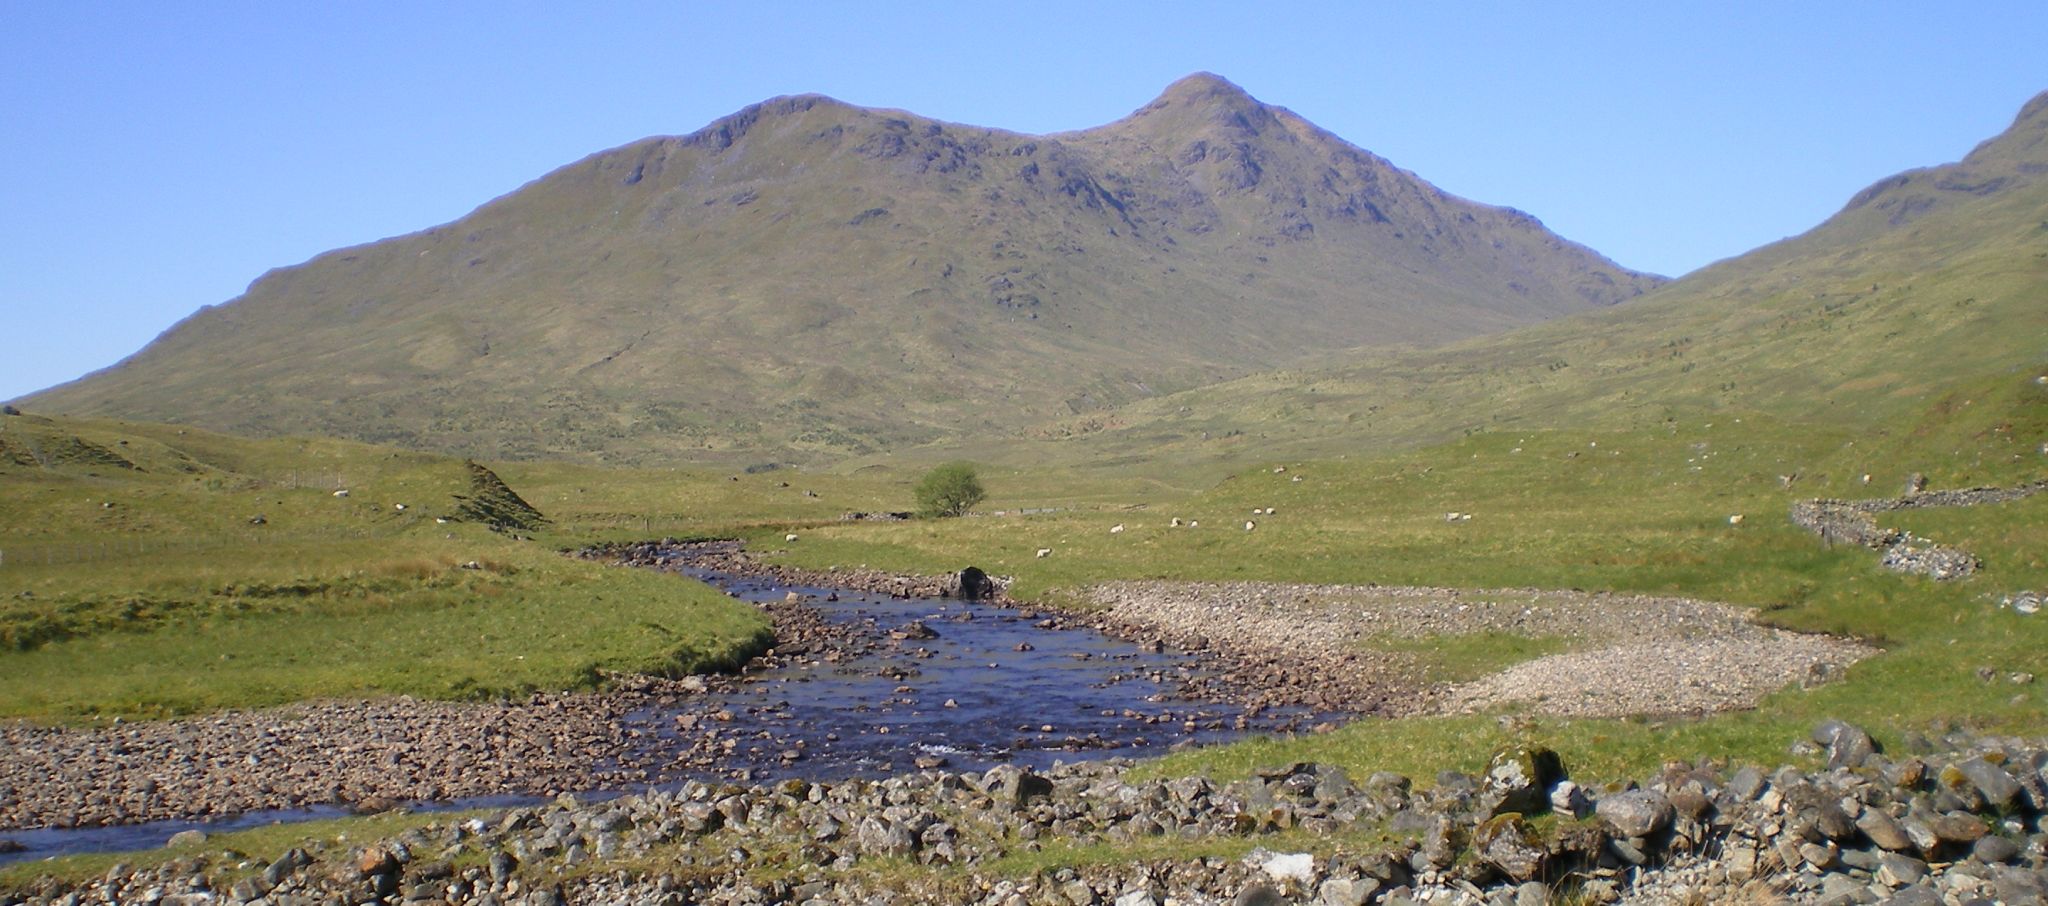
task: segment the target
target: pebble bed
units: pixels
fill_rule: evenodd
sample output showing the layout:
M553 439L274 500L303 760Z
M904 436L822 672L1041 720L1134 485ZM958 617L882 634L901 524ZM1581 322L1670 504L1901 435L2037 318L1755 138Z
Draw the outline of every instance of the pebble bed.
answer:
M1260 688L1322 687L1337 696L1391 716L1479 711L1518 701L1537 713L1576 716L1699 714L1752 707L1765 696L1794 683L1810 685L1839 677L1848 665L1876 651L1850 640L1761 627L1742 608L1694 599L1525 589L1478 591L1410 587L1134 582L1097 586L1087 594L1111 619L1156 628L1177 643L1237 650L1239 660L1259 665ZM1470 683L1422 685L1406 658L1369 647L1377 639L1417 639L1488 632L1567 639L1574 650L1534 659Z

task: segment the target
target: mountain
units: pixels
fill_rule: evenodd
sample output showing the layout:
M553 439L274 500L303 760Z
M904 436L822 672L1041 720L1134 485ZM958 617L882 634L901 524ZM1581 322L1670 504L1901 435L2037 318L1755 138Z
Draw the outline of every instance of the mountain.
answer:
M1311 456L1426 444L1484 432L1664 426L1679 420L1724 421L1747 414L1857 438L1862 450L1885 449L1900 468L1981 481L2036 477L2048 460L2048 108L2048 92L2026 104L2010 128L1955 163L1910 171L1878 181L1809 232L1702 269L1628 304L1425 350L1356 350L1320 367L1272 372L1039 425L1034 433L1058 444L972 451L980 455L1111 459L1136 453L1195 462L1246 456Z
M1437 344L1629 300L1660 283L1559 238L1525 213L1460 200L1214 75L1196 74L1121 121L1084 131L1034 137L798 95L756 104L686 136L645 139L568 165L443 227L330 253L262 276L240 299L198 312L119 365L25 399L34 410L183 422L240 433L333 435L496 458L555 455L631 460L840 456L947 438L985 435L1299 362L1308 355L1362 345Z

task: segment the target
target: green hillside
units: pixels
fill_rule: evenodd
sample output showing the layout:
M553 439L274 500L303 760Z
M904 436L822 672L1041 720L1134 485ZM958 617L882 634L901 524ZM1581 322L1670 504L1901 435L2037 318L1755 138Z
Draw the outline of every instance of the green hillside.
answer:
M2048 439L2048 389L2038 382L2048 363L2048 94L2027 105L2012 128L1954 164L1906 173L1878 182L1813 231L1704 269L1625 306L1587 313L1495 336L1427 350L1361 351L1325 359L1322 366L1279 371L1036 426L1038 444L989 446L978 454L1079 463L1143 457L1196 465L1271 456L1319 456L1422 445L1470 435L1561 428L1648 428L1759 414L1824 430L1851 429L1850 440L1891 459L1897 472L1921 471L1949 483L2031 476L2048 464L2039 446Z
M1529 215L1460 199L1206 73L1186 78L1125 120L1082 132L1034 137L800 95L757 104L684 137L651 138L577 161L444 227L335 252L264 276L241 298L196 314L120 365L25 400L31 410L188 423L241 433L339 436L491 458L577 457L592 461L821 460L940 440L1014 433L1018 427L1287 365L1319 350L1454 340L1626 300L1659 283L1555 236Z
M0 716L64 720L99 715L159 716L341 696L402 694L464 699L603 685L612 672L669 674L731 665L766 644L767 622L752 610L697 584L566 559L554 547L575 537L558 529L537 542L516 531L498 531L473 514L496 472L452 459L342 441L295 439L254 441L176 426L10 415L0 417ZM831 502L789 492L776 504L768 480L728 489L724 476L616 473L593 495L588 471L557 466L544 475L508 471L505 481L557 521L587 530L622 523L623 499L639 501L634 523L667 509L672 530L741 510L763 519L872 503L842 482L819 484Z

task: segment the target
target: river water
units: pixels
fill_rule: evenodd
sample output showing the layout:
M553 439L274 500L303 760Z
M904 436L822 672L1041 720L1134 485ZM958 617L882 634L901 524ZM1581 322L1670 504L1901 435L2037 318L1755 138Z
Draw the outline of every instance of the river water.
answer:
M794 593L817 607L826 619L873 643L833 659L819 657L755 672L671 707L653 707L628 715L626 730L658 762L672 751L676 760L654 785L671 786L690 778L832 780L941 767L953 771L980 770L1003 762L1044 769L1058 761L1158 755L1177 745L1217 742L1301 724L1325 716L1276 709L1248 715L1235 705L1186 699L1178 694L1200 668L1172 653L1154 652L1090 629L1048 628L1033 613L964 600L896 597L820 587L791 587L760 579L686 570L744 600L773 603ZM0 831L27 850L0 856L0 864L76 852L136 850L160 846L175 832L195 828L212 832L345 815L339 806L252 814L214 822L162 822L118 827ZM529 804L536 798L493 797L412 805L416 809L460 809ZM716 759L705 762L707 735ZM590 790L599 797L624 791Z

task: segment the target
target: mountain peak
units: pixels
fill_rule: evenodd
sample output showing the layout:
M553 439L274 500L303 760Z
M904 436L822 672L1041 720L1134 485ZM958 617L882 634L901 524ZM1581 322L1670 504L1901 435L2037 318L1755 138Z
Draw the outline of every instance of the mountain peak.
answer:
M1228 80L1209 72L1196 72L1172 83L1158 97L1123 120L1104 128L1113 129L1132 127L1155 138L1171 136L1171 143L1181 143L1201 135L1224 134L1237 137L1255 136L1275 124L1274 111Z
M1158 100L1162 101L1218 98L1239 99L1256 102L1244 89L1220 75L1205 71L1199 71L1183 77L1170 84L1162 93Z
M1263 108L1265 106L1239 86L1216 74L1204 71L1191 74L1173 82L1153 101L1137 112L1143 114L1177 108L1198 113L1212 113L1223 110L1240 111Z

